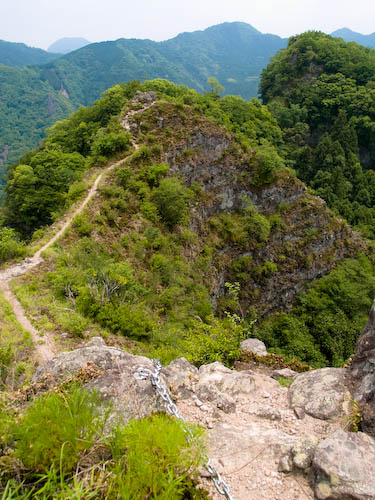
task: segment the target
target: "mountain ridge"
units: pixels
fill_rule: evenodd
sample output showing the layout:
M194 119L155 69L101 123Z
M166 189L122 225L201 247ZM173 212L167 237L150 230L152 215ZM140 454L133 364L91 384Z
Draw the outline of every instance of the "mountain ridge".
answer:
M52 53L66 54L79 49L86 45L91 44L90 40L80 37L63 37L54 42L48 47L47 52Z

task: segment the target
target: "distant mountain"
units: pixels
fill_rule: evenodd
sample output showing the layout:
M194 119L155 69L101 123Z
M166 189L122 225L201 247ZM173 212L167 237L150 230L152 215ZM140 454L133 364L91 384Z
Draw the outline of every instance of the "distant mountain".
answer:
M47 52L39 48L30 47L22 43L16 43L0 40L0 63L9 66L18 66L20 67L28 65L39 65L47 63L55 59L60 56L60 54Z
M213 75L226 89L226 93L240 95L247 99L257 96L260 73L267 65L271 56L287 45L287 40L274 35L263 34L245 22L222 23L202 31L181 34L169 41L155 42L150 40L128 39L90 44L47 64L27 70L19 70L17 75L4 66L0 68L0 167L15 161L21 154L38 144L45 128L58 119L68 116L72 109L84 105L89 105L99 98L102 92L117 83L136 79L141 80L163 78L178 84L183 84L202 92L209 91L207 79ZM54 50L63 50L59 47L54 46ZM18 78L20 85L14 83Z
M347 41L354 41L360 44L371 48L375 48L375 32L370 34L366 35L356 32L355 32L348 28L342 28L331 33L331 36L336 37L340 37Z
M91 42L84 38L78 38L66 37L58 40L49 46L48 51L49 52L64 54L74 51L83 47L91 43Z

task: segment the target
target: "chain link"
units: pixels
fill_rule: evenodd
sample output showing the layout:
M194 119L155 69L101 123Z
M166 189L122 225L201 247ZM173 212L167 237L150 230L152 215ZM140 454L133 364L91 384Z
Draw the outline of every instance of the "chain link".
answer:
M134 378L140 380L145 380L149 378L156 391L165 403L168 413L174 416L185 424L186 424L186 420L184 416L180 414L179 410L169 394L168 390L161 380L160 375L162 367L160 361L153 359L154 371L150 369L139 366L134 374ZM229 485L224 480L220 474L211 463L210 459L208 457L205 467L210 476L219 494L225 496L226 500L236 500L231 494ZM184 424L183 429L186 435L187 442L191 442L193 438L192 430Z

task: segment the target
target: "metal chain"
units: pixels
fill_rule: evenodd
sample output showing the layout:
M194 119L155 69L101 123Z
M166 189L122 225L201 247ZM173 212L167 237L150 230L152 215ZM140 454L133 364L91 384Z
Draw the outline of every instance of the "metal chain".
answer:
M139 366L134 374L134 378L140 380L145 380L149 378L156 391L166 404L166 406L168 413L174 416L185 424L186 420L184 416L180 414L176 405L169 394L168 390L161 380L160 375L162 367L160 361L153 359L154 371L150 369ZM224 480L220 474L211 463L210 459L208 457L205 467L211 478L219 494L225 496L226 500L236 500L231 494L229 485ZM191 442L193 438L192 430L184 424L183 429L186 435L187 442Z

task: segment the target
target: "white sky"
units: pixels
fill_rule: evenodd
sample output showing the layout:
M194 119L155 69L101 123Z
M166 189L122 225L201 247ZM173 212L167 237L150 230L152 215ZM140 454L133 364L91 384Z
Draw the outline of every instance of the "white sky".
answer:
M375 31L375 0L191 0L183 2L176 0L0 0L0 39L15 42L21 42L46 49L50 44L62 37L83 37L93 42L123 38L149 38L155 40L164 40L172 37L181 32L202 29L226 21L242 21L250 24L263 33L273 33L285 37L311 29L320 30L329 33L339 28L348 27L355 31L367 34Z

